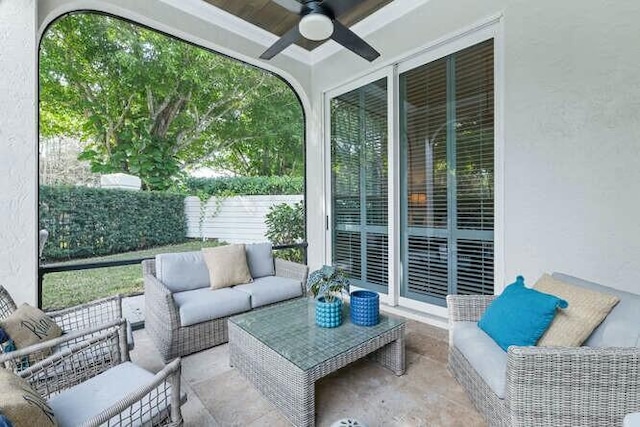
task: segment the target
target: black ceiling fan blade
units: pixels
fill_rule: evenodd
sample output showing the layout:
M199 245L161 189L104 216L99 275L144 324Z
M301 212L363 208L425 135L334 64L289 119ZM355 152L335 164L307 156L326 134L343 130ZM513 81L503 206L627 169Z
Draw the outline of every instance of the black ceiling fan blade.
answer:
M348 49L367 60L371 62L380 56L380 53L378 52L364 40L338 21L333 20L334 28L331 38Z
M339 17L359 4L363 2L363 0L325 0L321 3L323 7L329 9L333 14L335 18Z
M297 41L301 36L299 32L298 25L296 24L287 32L271 46L264 52L260 56L259 58L268 60L272 58L286 48Z

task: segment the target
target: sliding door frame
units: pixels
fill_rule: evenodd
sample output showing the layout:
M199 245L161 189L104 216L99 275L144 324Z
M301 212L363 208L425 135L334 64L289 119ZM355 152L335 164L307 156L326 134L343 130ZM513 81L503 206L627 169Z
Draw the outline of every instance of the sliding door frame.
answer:
M401 256L401 175L399 81L400 74L449 55L489 39L493 39L494 51L494 239L494 293L499 294L504 287L504 137L504 63L503 20L502 15L498 15L443 38L401 58L397 58L382 65L375 71L362 75L351 81L324 92L323 97L325 170L325 211L327 215L325 219L325 264L330 263L332 259L333 244L332 240L333 228L331 157L331 99L383 78L387 78L388 158L388 246L389 276L388 294L380 294L381 301L391 306L397 305L442 317L447 317L446 308L400 296L400 288L403 268Z
M325 138L324 145L326 163L325 168L325 208L326 216L325 220L326 242L325 264L331 263L333 252L333 243L334 225L333 218L332 177L331 168L332 164L331 149L331 99L379 80L387 79L387 157L393 160L397 141L388 136L395 134L394 127L395 119L393 111L393 101L392 97L395 92L391 86L394 82L392 69L385 67L357 80L324 93L323 106L324 110ZM397 173L397 167L389 162L387 171L388 179L388 224L387 234L388 238L388 253L389 273L388 294L380 293L381 302L391 305L396 305L397 301L392 297L399 292L394 288L398 283L392 275L398 256L399 245L395 247L396 243L392 233L396 233L398 229L392 222L399 218L395 215L396 200L398 196L396 192L394 178ZM353 291L359 287L352 286Z

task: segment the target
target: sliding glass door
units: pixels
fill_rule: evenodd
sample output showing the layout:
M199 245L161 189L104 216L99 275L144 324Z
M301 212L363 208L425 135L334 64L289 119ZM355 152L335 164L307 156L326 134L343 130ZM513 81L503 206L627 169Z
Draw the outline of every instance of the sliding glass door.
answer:
M464 42L456 41L453 47L425 53L376 72L361 84L355 83L327 94L328 135L330 211L327 224L331 262L345 269L354 285L387 294L389 303L442 313L441 309L420 303L445 306L447 294L493 294L495 275L494 223L495 219L495 153L496 149L494 33L490 29Z
M388 170L387 147L388 136L387 125L387 79L382 79L330 99L331 128L330 141L331 159L332 247L332 260L334 265L344 268L354 285L386 293L388 285Z
M400 122L402 226L401 241L403 267L401 289L401 296L444 306L446 294L493 294L494 268L493 242L494 238L494 81L493 39L399 74L399 114Z

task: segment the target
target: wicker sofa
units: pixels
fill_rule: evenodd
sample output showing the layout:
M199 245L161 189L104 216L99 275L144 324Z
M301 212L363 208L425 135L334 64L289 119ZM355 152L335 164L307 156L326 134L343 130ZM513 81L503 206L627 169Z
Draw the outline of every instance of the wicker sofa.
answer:
M523 347L511 346L506 353L476 325L494 296L447 296L449 318L449 368L454 377L464 386L474 404L492 426L621 426L625 414L640 410L640 323L638 315L640 311L640 296L610 288L560 273L552 276L567 283L619 296L620 301L581 347L574 348L554 347Z
M201 252L190 252L158 255L155 260L145 260L142 264L145 292L145 328L166 363L176 357L194 353L227 342L228 338L227 318L236 314L304 295L308 266L284 260L269 258L276 274L256 277L250 255L253 249L260 249L261 244L247 245L247 260L254 279L252 283L214 290L209 288L209 273Z

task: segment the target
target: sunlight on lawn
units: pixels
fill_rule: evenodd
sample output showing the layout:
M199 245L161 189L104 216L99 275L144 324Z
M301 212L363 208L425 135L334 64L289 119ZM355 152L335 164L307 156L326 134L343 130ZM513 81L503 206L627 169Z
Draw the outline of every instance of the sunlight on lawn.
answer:
M48 310L59 309L118 294L127 295L139 294L143 292L143 284L141 266L137 265L125 266L45 274L43 285L43 309ZM144 250L113 255L79 260L74 260L73 263L109 261L153 256L160 253L198 250L203 247L217 246L221 244L215 240L194 240L181 244L171 245Z

